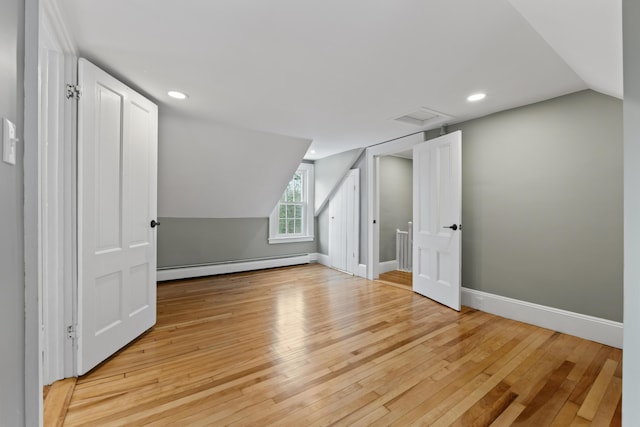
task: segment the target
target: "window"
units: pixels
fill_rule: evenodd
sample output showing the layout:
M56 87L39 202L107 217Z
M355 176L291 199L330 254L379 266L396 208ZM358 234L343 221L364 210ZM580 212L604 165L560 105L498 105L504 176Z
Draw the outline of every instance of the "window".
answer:
M269 239L269 244L312 241L314 237L313 222L313 164L302 163L289 183L276 207L270 216Z

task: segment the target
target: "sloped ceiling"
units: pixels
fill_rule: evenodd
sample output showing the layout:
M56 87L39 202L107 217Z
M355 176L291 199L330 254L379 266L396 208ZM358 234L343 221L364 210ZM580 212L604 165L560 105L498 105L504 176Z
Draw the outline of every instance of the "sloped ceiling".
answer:
M320 211L324 208L330 197L333 193L362 153L364 149L355 149L329 156L315 162L315 169L314 173L315 179L315 215L318 215Z
M622 41L622 0L508 0L528 22L583 80L589 88L621 99L623 94Z
M162 110L159 118L158 211L159 217L200 218L217 218L268 217L297 168L311 141L302 139L239 128L195 117L185 116L175 112Z
M171 106L185 115L313 141L306 158L317 159L354 148L367 146L422 130L418 127L393 120L422 107L452 116L451 123L589 88L617 95L618 91L607 86L609 73L617 74L614 53L603 56L596 53L609 45L586 42L579 48L587 53L573 56L577 40L588 40L594 29L606 39L618 37L597 13L581 13L596 3L617 21L616 0L568 0L564 2L529 0L458 0L450 1L398 0L393 2L320 0L180 0L113 0L97 2L82 0L57 0L80 54L120 76L154 97L162 109ZM165 93L172 88L185 91L191 96L183 103L169 99ZM485 91L488 97L480 103L469 103L465 97L475 91ZM594 57L599 58L602 71L592 71ZM554 15L553 22L542 22L540 14ZM571 42L564 43L562 37L570 35Z

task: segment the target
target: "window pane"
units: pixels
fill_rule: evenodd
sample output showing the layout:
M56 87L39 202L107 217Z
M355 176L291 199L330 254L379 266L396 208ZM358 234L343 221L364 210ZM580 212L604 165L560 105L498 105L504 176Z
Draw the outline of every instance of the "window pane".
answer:
M277 223L278 234L284 237L288 236L297 237L303 234L305 229L305 213L307 208L305 200L306 194L306 188L305 181L308 175L304 167L293 175L282 195L276 213L278 224Z
M300 202L302 201L302 175L299 173L297 173L292 182L293 182L293 201Z

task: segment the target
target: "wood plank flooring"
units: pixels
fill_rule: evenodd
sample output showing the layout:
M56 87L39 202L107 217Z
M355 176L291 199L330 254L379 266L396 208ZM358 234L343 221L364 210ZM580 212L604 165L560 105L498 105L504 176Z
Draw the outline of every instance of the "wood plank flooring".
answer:
M63 380L55 382L53 385L45 387L45 392L43 393L44 407L43 419L46 420L45 426L50 427L57 427L63 425L76 382L76 378L68 378Z
M287 426L351 425L522 426L621 425L621 350L465 308L459 314L409 291L347 275L316 264L164 283L158 286L158 325L114 357L77 381L65 417L64 426L90 425Z
M379 281L389 284L401 287L405 289L412 290L412 273L398 270L394 270L392 271L386 272L379 275Z

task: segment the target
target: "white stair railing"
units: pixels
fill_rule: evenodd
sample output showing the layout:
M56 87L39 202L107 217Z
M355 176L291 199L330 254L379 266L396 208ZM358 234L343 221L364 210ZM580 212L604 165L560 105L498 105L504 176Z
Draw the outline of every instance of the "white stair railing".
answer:
M412 272L412 240L413 235L412 230L412 222L408 222L408 231L396 230L396 259L398 263L398 269L401 271Z

